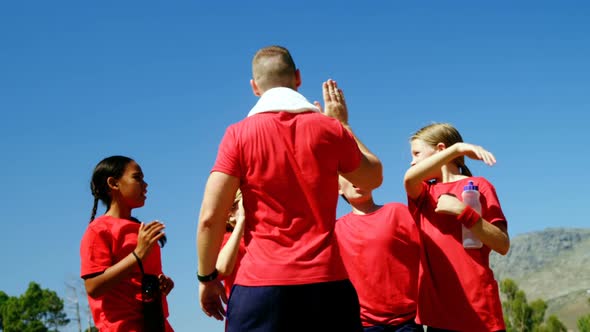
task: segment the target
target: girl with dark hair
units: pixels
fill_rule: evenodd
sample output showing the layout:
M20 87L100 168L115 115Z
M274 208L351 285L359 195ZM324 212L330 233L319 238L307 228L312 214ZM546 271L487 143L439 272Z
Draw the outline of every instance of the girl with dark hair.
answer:
M445 123L435 123L419 130L410 138L412 162L404 177L404 184L408 197L408 206L418 226L421 239L420 268L419 272L417 322L428 326L428 331L466 331L481 332L505 330L505 326L497 283L489 266L489 255L492 250L504 255L508 252L510 244L506 221L493 185L483 177L474 177L465 164L464 157L482 161L491 167L495 162L494 155L480 146L464 143L460 134L453 126ZM481 214L460 200L463 189L470 182L478 186L481 196ZM483 243L483 247L475 249L465 248L462 241L462 225L471 230Z
M174 286L173 281L162 273L162 268L160 248L156 243L160 242L161 247L165 244L164 224L158 221L144 223L131 216L132 209L142 207L146 201L147 187L141 167L133 159L122 156L112 156L102 160L95 168L91 180L91 190L94 197L94 204L90 223L83 236L80 249L81 261L81 276L84 280L90 306L96 326L100 331L146 331L169 332L173 331L167 320L168 312L166 297ZM99 199L106 205L106 214L95 218Z

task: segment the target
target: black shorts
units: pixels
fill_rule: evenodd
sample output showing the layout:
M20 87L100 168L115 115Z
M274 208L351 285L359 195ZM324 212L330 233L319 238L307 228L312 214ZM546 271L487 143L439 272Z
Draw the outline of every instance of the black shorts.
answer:
M360 320L360 308L357 293L349 280L311 284L283 286L234 286L229 300L227 314L227 332L238 332L253 331L260 332L296 332L307 331L312 332L319 331L362 332L363 328Z

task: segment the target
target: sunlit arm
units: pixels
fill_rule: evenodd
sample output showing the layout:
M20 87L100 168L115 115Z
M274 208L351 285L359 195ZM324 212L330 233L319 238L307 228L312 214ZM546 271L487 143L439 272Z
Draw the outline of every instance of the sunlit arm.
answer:
M441 167L442 167L461 155L458 148L461 143L456 143L450 147L440 151L440 152L434 154L411 167L406 172L404 178L404 186L407 193L411 199L415 199L420 195L422 188L422 182L435 178L440 172Z
M233 271L235 267L239 250L241 240L243 236L244 232L244 220L237 222L234 229L231 234L228 240L219 253L216 264L216 268L221 275L226 276L230 275ZM244 218L244 216L240 216L237 218Z
M348 122L349 115L343 91L339 89L336 81L330 79L322 84L324 104L325 102L325 115L337 119L343 126L353 137L362 153L362 158L360 167L355 171L347 173L341 173L341 175L356 186L367 190L371 190L381 186L383 179L383 174L381 161L362 143L352 130ZM316 102L316 106L321 110L323 109L320 104Z
M202 203L196 237L197 237L198 273L201 275L209 275L215 270L217 258L225 230L225 223L232 204L233 204L234 196L239 186L239 178L219 172L212 172L210 175L206 185Z
M451 162L458 157L463 156L482 161L491 167L496 161L492 153L479 146L467 143L461 142L456 143L449 147L445 147L443 143L439 143L436 148L438 152L426 158L420 162L409 168L404 177L404 186L408 195L412 199L416 199L421 193L422 182L428 180L435 178L439 175L442 167L448 167ZM445 182L449 179L436 179Z
M129 254L123 259L107 269L102 273L85 279L84 281L86 292L90 297L95 298L102 296L110 289L128 275L134 268L138 264L133 254Z
M503 223L498 223L492 224L479 215L475 216L480 218L473 225L470 229L484 244L500 254L505 255L508 251L510 246L510 242L507 230ZM443 194L438 199L437 206L434 212L445 214L453 215L457 216L461 215L467 206L461 201L453 195Z
M347 173L341 173L341 175L356 186L367 190L371 190L380 186L383 181L383 168L380 159L367 148L354 133L348 124L342 124L351 134L355 140L362 154L361 165L355 171Z
M482 218L470 229L471 231L488 247L502 255L506 255L508 253L510 246L510 241L508 233L506 228L504 224L500 223L493 224L489 222Z

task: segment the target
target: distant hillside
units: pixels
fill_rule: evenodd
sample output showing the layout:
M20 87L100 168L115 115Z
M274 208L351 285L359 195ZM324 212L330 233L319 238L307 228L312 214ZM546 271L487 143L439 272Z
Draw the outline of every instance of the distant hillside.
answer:
M590 313L590 306L587 299L590 295L590 233L590 229L579 229L553 228L538 232L524 234L511 239L511 249L505 257L495 253L490 256L490 263L497 280L508 278L515 280L520 288L524 290L529 301L541 298L549 304L547 315L556 314L570 330L575 331L577 318L583 314Z

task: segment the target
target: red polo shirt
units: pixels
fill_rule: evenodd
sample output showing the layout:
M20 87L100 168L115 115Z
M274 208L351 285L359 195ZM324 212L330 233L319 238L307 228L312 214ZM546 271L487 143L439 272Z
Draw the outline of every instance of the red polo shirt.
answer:
M217 159L212 171L225 173L240 178L240 187L243 195L246 220L244 239L247 250L236 276L236 284L250 286L293 285L333 281L347 279L334 238L334 227L338 194L338 172L348 173L360 167L361 153L352 135L336 120L316 112L293 113L285 112L267 112L254 115L228 127L219 148Z

